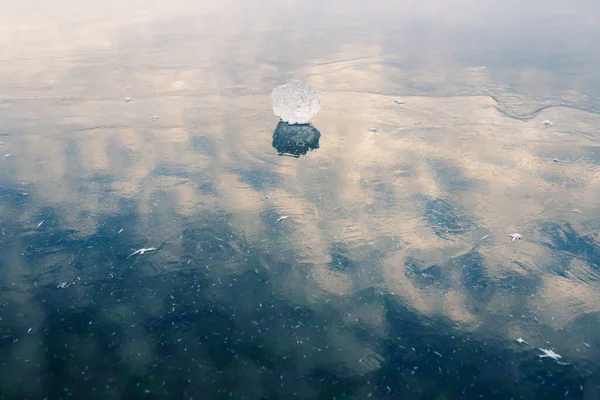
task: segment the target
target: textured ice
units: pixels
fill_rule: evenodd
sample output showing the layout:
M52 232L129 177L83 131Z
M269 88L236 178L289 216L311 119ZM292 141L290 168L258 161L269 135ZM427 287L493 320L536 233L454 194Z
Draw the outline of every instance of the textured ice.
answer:
M273 140L272 145L277 150L280 155L292 155L296 157L307 154L308 152L319 148L319 141L321 134L312 124L296 124L292 125L280 120L273 134Z
M310 86L300 79L293 79L285 84L277 87L271 92L273 107L273 111L275 115L280 117L284 122L291 124L308 124L310 120L320 109L320 104L318 96L318 90Z

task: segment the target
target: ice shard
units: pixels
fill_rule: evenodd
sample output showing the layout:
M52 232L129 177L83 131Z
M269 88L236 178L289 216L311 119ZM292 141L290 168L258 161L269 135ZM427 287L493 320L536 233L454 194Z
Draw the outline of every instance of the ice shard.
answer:
M283 85L278 86L271 92L274 114L279 117L285 122L291 124L308 124L310 119L314 117L321 108L318 94L318 90L310 86L303 79L293 79Z

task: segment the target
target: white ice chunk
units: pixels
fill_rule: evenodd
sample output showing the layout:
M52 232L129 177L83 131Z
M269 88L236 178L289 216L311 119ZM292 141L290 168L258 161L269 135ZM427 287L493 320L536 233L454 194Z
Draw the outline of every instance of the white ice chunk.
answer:
M318 90L310 86L300 79L293 79L285 84L277 87L271 92L273 107L273 111L275 115L280 117L284 122L291 124L308 124L311 118L317 114L321 107L318 95Z

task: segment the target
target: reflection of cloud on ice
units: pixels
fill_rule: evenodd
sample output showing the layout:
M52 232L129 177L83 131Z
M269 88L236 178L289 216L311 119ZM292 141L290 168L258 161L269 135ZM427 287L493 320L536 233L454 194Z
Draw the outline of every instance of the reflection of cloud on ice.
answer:
M261 219L255 213L274 206L280 215L298 215L300 221L289 232L292 246L309 266L306 271L327 291L341 294L372 283L352 270L332 270L331 241L350 244L346 257L359 266L377 259L352 249L371 249L383 238L393 238L391 244L379 248L381 259L372 264L384 276L384 284L419 311L431 315L439 313L470 325L476 324L484 309L473 309L472 288L478 284L452 277L441 292L432 287L419 286L406 269L406 258L417 255L425 269L438 264L445 269L444 256L452 259L480 245L481 265L487 276L492 297L512 293L494 287L505 274L541 275L546 267L539 258L550 259L546 249L526 240L515 244L505 239L506 232L518 229L527 239L535 237L523 231L541 219L564 215L561 204L572 204L587 215L596 207L592 194L598 191L599 180L584 159L556 164L546 158L566 145L592 145L592 139L581 135L564 137L542 127L537 120L526 122L508 120L496 111L489 98L407 98L407 104L399 109L388 96L331 92L322 94L332 106L318 118L319 126L332 133L323 138L316 134L294 146L310 145L315 138L327 144L327 152L320 151L301 165L285 158L270 164L254 156L269 149L268 135L244 134L264 129L259 107L268 106L268 100L249 95L226 99L204 97L208 112L196 108L183 114L166 115L157 122L149 121L143 107L133 109L119 101L68 103L54 109L53 121L49 126L68 133L52 138L34 131L34 122L14 124L28 133L6 144L26 149L12 159L15 180L31 182L50 200L70 205L63 210L76 227L80 213L116 211L119 197L133 199L142 213L155 213L164 204L187 216L203 208L242 213L233 220L254 236L263 234ZM577 117L577 129L590 130L595 117L578 112L556 110L564 130ZM269 173L268 185L254 185L245 172L247 164ZM220 105L233 104L247 120L231 120L221 124ZM96 178L103 176L114 197L100 201L104 193ZM174 97L163 102L173 110L186 107L182 98ZM276 147L283 142L280 123L273 136ZM579 183L567 192L560 187L565 180ZM377 124L381 129L371 134L359 127ZM77 115L73 130L58 121L70 121L70 115ZM579 215L566 213L581 230ZM594 282L573 282L577 285L596 287ZM177 226L169 224L169 235L176 235ZM159 191L169 195L156 204ZM550 173L563 179L541 179ZM113 126L101 125L109 118ZM300 127L315 132L310 125ZM480 243L484 235L491 237Z
M568 274L571 276L565 277L550 275L543 277L542 286L535 296L529 299L530 309L540 310L537 312L540 322L553 328L558 329L564 328L574 320L582 315L600 313L600 304L596 285L588 285L581 283L576 275Z
M489 69L425 68L413 74L396 67L380 43L364 43L340 46L342 62L316 62L305 70L311 83L325 89L320 96L326 106L314 120L323 136L311 125L293 127L279 124L274 132L268 92L283 67L261 62L267 48L250 37L236 59L246 74L221 68L233 58L217 44L236 35L232 24L224 24L214 40L204 40L202 25L191 19L170 21L138 20L136 37L114 26L101 35L99 24L71 43L56 32L48 51L62 49L61 57L0 63L0 71L14 81L4 81L0 115L10 133L4 146L13 156L3 161L12 197L29 190L29 199L16 202L14 216L19 222L41 213L48 203L55 206L64 230L84 240L76 245L82 252L98 243L85 241L116 224L137 229L137 235L123 239L128 249L169 239L169 247L160 253L172 270L182 258L190 259L202 252L228 265L217 273L244 275L245 261L258 248L287 263L272 266L268 257L259 261L284 296L318 311L324 298L345 298L366 289L394 292L394 299L422 315L445 317L464 329L485 329L491 317L519 325L509 317L528 308L546 326L561 326L586 313L596 312L599 282L582 248L564 246L556 250L543 243L562 245L558 238L573 232L558 233L548 242L538 230L541 220L569 220L577 237L584 237L598 222L600 175L596 167L599 116L565 108L548 108L529 121L510 119L497 110L498 103L486 96L409 96L423 91L418 85L436 88L433 94L444 94L464 85L495 87ZM342 329L329 334L330 341L363 354L360 365L346 353L349 375L377 368L382 362L376 352ZM356 316L363 328L385 336L387 323L380 310L366 310ZM189 27L188 38L169 50L152 35L157 26L179 39ZM203 224L228 226L225 232L206 231L188 224L208 211L217 215ZM106 258L97 253L80 262L119 265L117 254ZM392 97L373 93L408 89L404 105L398 106ZM134 271L150 277L166 266L149 263ZM331 303L343 316L354 311L357 302ZM309 156L295 159L275 156L272 147L283 153L300 154L321 147ZM98 220L99 215L130 215L130 220ZM421 62L448 62L426 51ZM280 215L293 215L288 224L272 225ZM13 274L10 283L27 283L29 276ZM524 239L513 243L505 236L517 230ZM556 267L556 252L572 257ZM65 249L50 247L47 251L65 256ZM544 118L557 122L551 127L541 126ZM27 243L12 243L16 254ZM128 94L137 99L129 104L121 100ZM372 58L356 59L360 53L376 54ZM163 308L154 308L150 316L164 313ZM64 278L77 279L71 269ZM24 305L35 300L23 297ZM378 132L365 131L375 125Z

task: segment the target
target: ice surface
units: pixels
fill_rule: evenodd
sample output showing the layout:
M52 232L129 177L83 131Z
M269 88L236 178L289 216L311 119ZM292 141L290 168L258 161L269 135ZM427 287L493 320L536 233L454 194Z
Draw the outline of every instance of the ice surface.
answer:
M275 115L280 117L284 122L291 124L308 124L310 120L321 108L318 96L318 90L309 86L307 83L300 79L293 79L285 84L277 87L271 92L273 107L273 111Z

